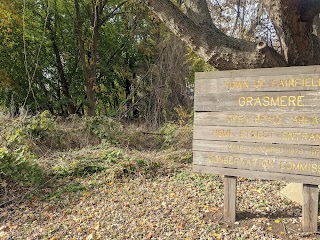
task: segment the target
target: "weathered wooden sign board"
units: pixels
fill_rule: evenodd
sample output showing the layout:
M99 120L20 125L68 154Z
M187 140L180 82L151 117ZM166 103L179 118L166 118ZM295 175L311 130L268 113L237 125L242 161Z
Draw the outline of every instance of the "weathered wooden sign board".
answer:
M316 231L318 211L318 186L320 182L320 66L306 66L304 67L296 67L212 72L206 73L196 73L194 107L195 111L194 122L193 159L193 168L195 172L211 173L225 175L225 194L229 194L225 199L225 218L231 221L235 221L235 196L236 176L304 183L303 227L305 231Z

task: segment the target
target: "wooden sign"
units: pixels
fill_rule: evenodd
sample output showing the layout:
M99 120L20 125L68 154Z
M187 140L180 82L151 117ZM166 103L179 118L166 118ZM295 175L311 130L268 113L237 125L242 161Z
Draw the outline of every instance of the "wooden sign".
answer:
M220 174L233 177L225 181L235 183L234 176L241 176L253 178L298 182L314 186L320 184L320 66L297 67L212 72L206 73L196 73L194 104L195 115L194 120L193 155L193 171L198 172ZM229 186L224 190L227 195L233 188Z

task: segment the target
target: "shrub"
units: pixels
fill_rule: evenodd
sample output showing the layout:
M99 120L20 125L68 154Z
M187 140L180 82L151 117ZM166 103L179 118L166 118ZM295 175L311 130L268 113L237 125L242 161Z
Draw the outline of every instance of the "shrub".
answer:
M9 180L20 183L21 185L25 185L38 184L42 179L42 173L41 169L37 163L37 158L32 152L30 148L30 141L28 141L28 133L23 129L20 128L13 131L13 133L6 135L6 143L4 147L0 148L0 175Z
M120 124L114 121L110 118L103 116L98 116L96 117L88 118L86 124L91 133L103 140L112 144L118 144L119 142L119 138L122 134L122 129Z

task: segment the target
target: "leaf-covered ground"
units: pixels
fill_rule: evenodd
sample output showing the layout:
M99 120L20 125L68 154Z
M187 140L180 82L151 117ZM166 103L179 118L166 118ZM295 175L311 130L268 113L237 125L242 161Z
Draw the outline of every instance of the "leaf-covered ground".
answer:
M52 240L63 239L120 239L237 239L320 239L320 235L301 233L301 207L279 195L280 189L287 184L283 182L238 178L237 195L237 222L233 227L223 221L223 188L222 177L217 175L203 175L192 172L192 154L191 150L192 124L180 128L173 124L168 124L158 132L142 131L135 127L124 127L113 121L103 118L86 119L74 118L64 121L42 116L24 120L4 118L1 122L0 145L6 144L6 139L23 130L20 142L16 143L18 147L27 143L39 157L38 162L47 174L41 186L22 187L7 179L0 179L0 239L48 239ZM50 128L39 127L38 123L50 122ZM35 128L37 135L32 134Z
M16 197L14 201L9 202L0 208L0 239L161 239L316 239L320 237L315 234L311 235L301 233L301 207L280 196L280 189L286 184L282 182L267 181L239 178L238 189L238 204L237 221L234 227L223 222L222 212L223 202L223 185L221 177L196 174L192 172L190 161L190 150L139 151L118 149L102 145L98 147L88 148L66 153L57 153L49 158L51 163L55 163L56 175L43 187L26 193L26 190L8 185L0 193L8 198ZM62 170L71 166L80 168L84 161L95 162L95 166L104 159L110 162L116 157L117 161L112 166L95 172L90 168L83 168L73 175L67 174Z

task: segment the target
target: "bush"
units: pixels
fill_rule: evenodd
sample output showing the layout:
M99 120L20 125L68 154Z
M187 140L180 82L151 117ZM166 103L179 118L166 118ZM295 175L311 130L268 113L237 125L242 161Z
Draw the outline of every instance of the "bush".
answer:
M0 148L0 175L3 175L8 180L20 183L22 185L28 185L37 184L41 182L43 174L41 169L37 163L37 158L32 152L30 148L31 143L28 139L28 132L26 129L18 128L11 133L6 136L6 143L4 147Z
M88 128L90 132L99 138L105 141L106 142L113 144L119 144L120 138L122 134L122 129L120 124L114 121L110 118L103 116L98 116L96 117L88 118L86 123Z

